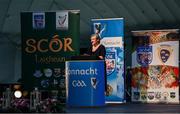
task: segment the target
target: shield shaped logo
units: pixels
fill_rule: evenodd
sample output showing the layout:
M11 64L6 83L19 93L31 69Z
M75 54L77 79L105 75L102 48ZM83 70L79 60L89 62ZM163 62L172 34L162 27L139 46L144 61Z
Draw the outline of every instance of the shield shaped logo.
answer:
M116 66L116 53L112 51L111 52L107 52L106 55L106 69L107 75L108 75L112 74L115 70Z
M138 47L137 50L137 56L136 54L137 61L140 65L145 66L149 65L152 61L153 57L152 52L152 46L140 46L142 47Z
M97 79L94 77L92 77L91 80L91 84L94 89L96 89L96 87L98 83Z
M41 29L45 28L45 13L33 13L33 29Z
M160 47L158 47L158 53L159 59L160 59L162 63L166 63L169 59L173 51L172 47L169 45L160 45Z
M65 22L67 18L67 15L66 14L62 16L59 16L58 22L60 26L61 25L62 26Z
M68 20L69 16L67 11L63 11L65 12L56 12L56 29L65 30L69 29L68 28Z

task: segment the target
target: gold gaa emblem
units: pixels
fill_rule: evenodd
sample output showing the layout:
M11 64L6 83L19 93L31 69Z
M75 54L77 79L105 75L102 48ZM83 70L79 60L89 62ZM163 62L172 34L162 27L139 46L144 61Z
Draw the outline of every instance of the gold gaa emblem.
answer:
M159 49L156 50L158 50L158 54L159 58L160 59L162 63L166 63L170 57L173 51L172 47L169 45L159 45L161 46L157 48Z

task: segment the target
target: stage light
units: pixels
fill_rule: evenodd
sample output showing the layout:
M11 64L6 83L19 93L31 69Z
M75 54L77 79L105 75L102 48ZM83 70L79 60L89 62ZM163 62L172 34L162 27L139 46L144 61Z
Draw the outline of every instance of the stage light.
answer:
M22 92L18 90L14 92L14 96L17 98L21 98L22 94Z

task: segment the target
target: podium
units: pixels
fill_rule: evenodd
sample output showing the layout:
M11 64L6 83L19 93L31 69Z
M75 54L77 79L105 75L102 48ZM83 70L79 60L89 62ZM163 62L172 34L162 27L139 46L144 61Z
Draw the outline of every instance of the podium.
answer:
M72 57L72 59L70 61L66 61L66 102L67 106L83 107L94 106L101 106L105 105L105 88L104 69L104 60L98 60L97 58L90 56L78 56L76 57Z

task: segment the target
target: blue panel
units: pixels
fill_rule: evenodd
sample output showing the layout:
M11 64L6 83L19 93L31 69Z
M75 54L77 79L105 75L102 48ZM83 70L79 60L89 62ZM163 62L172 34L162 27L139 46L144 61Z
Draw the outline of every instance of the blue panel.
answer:
M104 61L68 61L70 62L66 62L66 67L67 85L68 85L67 90L67 105L70 106L101 106L105 105L105 97L104 90L105 92L104 77Z

